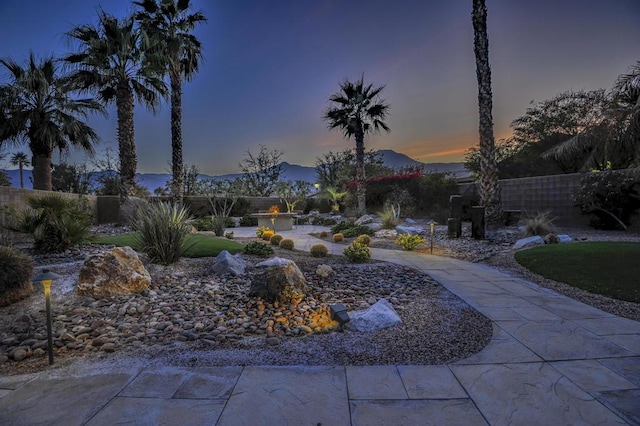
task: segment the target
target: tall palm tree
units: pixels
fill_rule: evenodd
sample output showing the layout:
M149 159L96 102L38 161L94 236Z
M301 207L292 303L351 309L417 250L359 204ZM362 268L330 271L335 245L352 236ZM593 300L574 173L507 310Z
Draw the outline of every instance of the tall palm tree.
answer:
M190 81L198 70L202 57L202 47L200 41L191 33L197 24L207 20L201 12L190 13L190 0L145 0L133 2L142 9L134 16L140 21L142 30L148 35L159 52L166 66L170 81L171 111L172 174L172 195L177 201L182 198L184 189L183 180L184 174L182 128L182 79Z
M10 164L14 166L19 166L20 186L22 188L24 188L23 170L24 166L28 164L29 162L27 155L23 152L18 152L13 154L10 160Z
M481 173L481 201L485 209L485 216L488 222L497 222L501 214L500 185L499 187L495 144L493 130L492 107L491 72L489 62L487 25L487 9L484 0L473 0L472 19L474 31L474 51L476 59L476 72L478 84L479 126Z
M93 145L99 141L97 133L80 119L94 112L104 112L103 107L93 99L77 99L71 95L77 88L67 76L60 75L56 66L56 62L52 56L37 62L31 52L25 68L11 59L1 59L0 63L8 70L11 81L0 87L0 108L3 116L0 122L0 142L9 141L17 145L27 141L33 156L33 189L51 190L51 160L54 149L58 149L61 154L67 152L72 145L81 148L89 153L93 153Z
M134 129L134 99L155 113L161 97L166 94L166 86L162 78L163 67L156 56L148 52L140 31L135 28L135 19L131 16L120 20L102 11L98 13L98 25L84 25L76 27L67 34L69 38L78 42L78 52L64 57L66 62L76 67L75 80L81 84L83 89L96 93L99 100L105 104L115 103L118 117L118 135L121 182L120 194L122 198L134 194L137 163Z
M373 132L379 132L381 128L388 132L389 128L385 122L390 107L379 95L385 87L383 86L374 88L371 84L365 85L362 77L354 83L346 79L340 86L340 91L330 96L329 101L333 103L325 113L323 117L330 129L340 129L348 139L354 136L356 144L356 173L358 212L362 214L366 213L366 182L364 157L365 153L364 146L364 135Z

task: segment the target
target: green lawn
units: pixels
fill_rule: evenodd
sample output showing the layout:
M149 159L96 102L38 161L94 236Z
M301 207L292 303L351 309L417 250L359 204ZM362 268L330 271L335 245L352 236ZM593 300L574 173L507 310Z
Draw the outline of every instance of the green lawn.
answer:
M566 283L590 292L604 295L618 299L636 302L640 302L640 243L626 242L585 242L579 243L545 245L517 252L514 257L521 265L538 274L550 279Z
M215 237L211 235L197 234L188 235L186 239L187 250L184 256L193 258L202 257L213 257L218 255L221 251L226 250L233 254L242 251L244 246L240 243L226 238ZM98 238L97 242L100 244L113 244L117 246L129 246L137 250L141 250L136 241L134 233L111 236L103 236Z

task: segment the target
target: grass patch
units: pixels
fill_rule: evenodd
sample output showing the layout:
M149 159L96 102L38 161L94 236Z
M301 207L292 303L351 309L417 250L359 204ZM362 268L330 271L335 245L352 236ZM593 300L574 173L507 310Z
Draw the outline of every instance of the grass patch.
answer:
M185 253L185 257L195 258L202 257L213 257L218 255L221 251L226 250L233 254L241 252L244 246L240 243L226 238L222 238L201 234L192 234L187 236L185 244L188 248ZM98 237L97 242L100 244L112 244L118 246L129 246L136 250L142 249L137 242L135 236L136 234L131 233L111 236L104 236Z
M546 278L566 283L590 292L636 303L640 302L640 287L638 283L640 252L640 243L626 242L586 242L580 243L545 245L514 253L516 260L524 267Z

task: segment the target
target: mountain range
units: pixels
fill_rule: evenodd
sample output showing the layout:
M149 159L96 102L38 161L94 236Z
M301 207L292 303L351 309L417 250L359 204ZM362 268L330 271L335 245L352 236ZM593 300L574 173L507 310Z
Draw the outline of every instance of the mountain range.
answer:
M451 163L424 163L413 159L404 154L396 152L392 150L377 150L382 158L385 166L396 169L408 166L422 167L425 172L447 172L452 174L458 178L468 177L472 174L464 168L464 164L459 162ZM317 181L317 175L314 167L291 164L282 161L282 179L292 181L300 180L313 183ZM166 182L170 179L171 175L168 173L138 173L136 176L137 182L142 186L146 187L150 192L159 187L165 187ZM11 182L11 186L16 187L20 186L19 169L4 170ZM201 178L210 178L222 180L227 179L232 180L242 175L239 173L234 174L216 175L208 175L202 174L198 176ZM32 170L23 170L25 187L26 188L32 189ZM109 173L107 172L97 172L93 174L94 178L101 173Z

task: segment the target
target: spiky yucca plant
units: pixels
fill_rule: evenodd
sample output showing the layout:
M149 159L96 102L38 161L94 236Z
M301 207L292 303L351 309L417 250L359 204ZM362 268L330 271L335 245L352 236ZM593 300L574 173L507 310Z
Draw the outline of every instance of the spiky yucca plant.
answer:
M151 203L140 206L135 212L131 225L133 230L137 232L136 238L143 252L147 254L152 261L167 265L171 264L179 260L188 248L185 238L191 233L191 218L188 211L185 207L176 204L160 203Z

